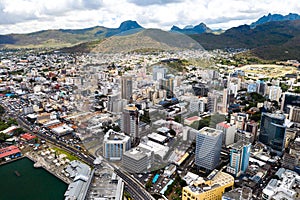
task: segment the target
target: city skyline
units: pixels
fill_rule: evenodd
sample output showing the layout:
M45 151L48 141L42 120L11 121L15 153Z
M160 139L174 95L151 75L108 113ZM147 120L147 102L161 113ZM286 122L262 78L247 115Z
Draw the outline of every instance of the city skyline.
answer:
M268 0L260 1L255 0L249 1L240 0L242 1L231 0L226 2L219 0L206 1L192 0L169 0L165 1L157 0L146 1L128 0L116 1L98 0L66 0L54 2L31 0L20 0L10 1L4 0L0 2L0 34L19 33L27 33L41 30L52 29L77 29L95 26L103 26L111 28L118 27L121 22L127 20L134 20L141 24L144 28L158 28L169 31L173 24L182 28L188 25L196 25L202 22L213 29L226 29L244 24L248 24L269 13L286 15L290 13L300 13L300 6L297 2L292 0L284 1L272 1Z

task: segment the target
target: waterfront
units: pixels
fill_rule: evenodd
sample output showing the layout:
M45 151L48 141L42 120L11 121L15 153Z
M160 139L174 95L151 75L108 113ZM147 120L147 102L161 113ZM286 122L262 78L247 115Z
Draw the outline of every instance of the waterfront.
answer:
M64 194L68 185L42 168L37 168L39 169L33 167L34 162L27 158L23 158L23 159L0 166L0 176L2 181L0 183L1 192L0 193L0 199L7 200L13 199L16 200L42 200L59 200L64 199Z

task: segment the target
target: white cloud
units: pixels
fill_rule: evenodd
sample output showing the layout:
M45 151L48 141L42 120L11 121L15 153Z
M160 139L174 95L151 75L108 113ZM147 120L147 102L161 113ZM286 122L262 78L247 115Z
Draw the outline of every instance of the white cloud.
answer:
M244 24L249 24L260 17L269 13L277 13L281 14L296 13L300 13L300 3L294 0L225 0L152 0L150 1L130 0L37 0L0 0L0 34L19 33L36 31L46 29L69 28L84 28L97 25L109 27L118 27L121 22L127 20L135 20L143 26L147 28L161 28L168 31L172 25L183 27L187 25L196 25L203 22L213 29L220 28L225 29Z

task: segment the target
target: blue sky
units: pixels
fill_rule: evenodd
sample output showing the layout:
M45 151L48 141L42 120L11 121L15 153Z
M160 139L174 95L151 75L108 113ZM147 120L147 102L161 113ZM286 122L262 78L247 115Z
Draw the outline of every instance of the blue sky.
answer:
M141 25L146 28L160 28L164 30L169 30L173 24L182 28L187 25L196 25L203 22L213 29L227 29L232 27L250 23L257 20L260 17L269 13L276 13L285 15L289 13L300 13L300 6L299 1L295 0L50 0L0 0L0 34L17 33L26 33L41 30L49 29L70 28L74 29L79 28L84 28L99 25L113 28L118 27L121 22L127 20L135 20Z

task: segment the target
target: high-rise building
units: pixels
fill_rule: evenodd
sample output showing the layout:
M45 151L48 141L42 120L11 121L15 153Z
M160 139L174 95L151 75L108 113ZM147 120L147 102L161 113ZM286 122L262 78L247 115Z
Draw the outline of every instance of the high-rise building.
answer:
M103 153L105 158L111 160L121 160L124 152L130 149L131 148L131 144L130 137L125 135L124 133L120 133L116 132L111 129L105 134L103 142Z
M262 113L261 119L260 130L259 141L264 144L272 150L279 154L283 152L285 145L286 128L285 121L285 115L281 114L266 113Z
M133 81L131 76L122 76L121 79L121 98L124 99L130 100L131 96L132 96L133 86Z
M251 147L251 143L248 143L244 141L239 141L233 145L230 152L230 162L228 167L227 168L227 172L228 172L235 175L236 177L240 176L243 172L245 172L248 167L249 163L250 153Z
M266 83L262 80L259 80L256 82L257 86L257 93L262 94L260 95L265 95L266 93L267 87L268 87Z
M136 106L132 104L128 104L123 110L121 120L121 129L125 134L129 135L134 145L138 144L140 136L139 135L139 114L138 110Z
M192 86L195 96L198 96L207 97L209 90L208 86L206 85L208 84L200 83L196 83L198 84L193 84L193 86Z
M281 87L277 86L271 86L269 89L269 93L268 97L271 101L275 101L279 102L280 96L281 98L282 91Z
M234 143L235 133L236 133L236 129L235 125L231 125L231 124L224 121L225 122L221 122L216 125L216 129L219 130L221 130L223 132L222 143L223 145L227 146Z
M217 94L209 92L208 94L207 103L207 108L209 112L213 113L217 112L218 106L217 108L218 100L219 96Z
M300 123L300 107L294 106L289 106L289 111L290 109L289 116L289 120L291 120L293 122Z
M139 147L135 147L125 152L123 156L122 162L122 166L128 171L134 173L143 173L150 169L153 161L153 157L154 155L152 151Z
M281 111L282 111L287 114L289 113L289 106L288 108L289 104L291 106L299 106L300 104L300 94L294 93L286 92L283 94L281 106Z
M248 93L257 92L257 84L256 83L252 83L248 85L247 90Z
M155 66L154 68L153 66L153 80L155 81L159 81L160 79L164 79L166 75L167 71L167 69L163 67L159 66Z
M182 200L214 200L221 200L224 192L233 188L234 182L234 177L224 172L216 170L215 170L205 178L201 177L200 177L195 181L194 181L189 185L185 187L183 187L182 192Z
M189 132L195 132L196 134L196 142L195 159L195 163L198 167L203 168L207 170L213 170L219 164L220 154L222 146L222 131L215 129L207 127L203 127L200 131L193 129Z
M230 117L230 124L235 124L237 129L240 130L244 130L245 128L246 121L248 120L248 114L244 113L233 113Z
M204 101L198 98L194 99L193 98L190 102L190 103L189 107L191 112L198 112L203 113L205 110L205 105Z
M169 74L164 78L159 80L159 88L163 90L166 90L167 94L167 97L173 97L174 87L174 77L175 79L174 75L170 74Z
M253 135L256 140L257 136L258 128L258 123L253 120L249 121L248 121L245 126L245 131L249 133L253 134Z
M229 101L228 102L229 90L228 89L224 89L223 91L222 104L222 111L223 113L227 113L228 109L228 105Z

